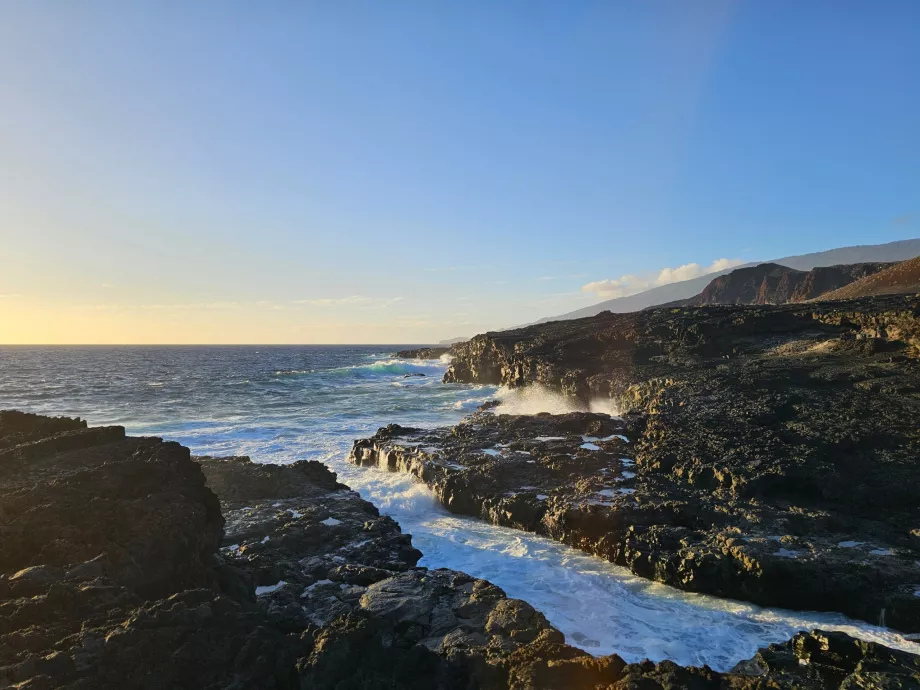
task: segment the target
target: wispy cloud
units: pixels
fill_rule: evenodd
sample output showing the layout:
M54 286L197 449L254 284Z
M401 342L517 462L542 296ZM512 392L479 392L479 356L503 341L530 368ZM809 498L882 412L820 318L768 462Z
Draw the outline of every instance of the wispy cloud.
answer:
M221 301L199 302L159 303L144 303L140 304L120 303L95 303L77 304L76 308L83 310L96 311L112 311L116 310L131 311L225 311L247 308L278 310L285 308L283 304L267 300L259 300L257 301Z
M350 296L335 298L319 298L295 300L294 304L306 305L320 307L353 306L359 306L367 308L383 308L399 302L403 301L404 297L394 297L382 298L359 295L352 295Z
M627 296L655 287L691 279L714 272L725 270L744 263L741 259L720 258L714 261L708 266L704 266L697 263L690 263L673 268L665 267L655 274L637 275L629 274L623 275L618 278L595 281L583 285L581 291L587 293L592 293L603 299L609 299Z
M423 268L423 272L443 272L466 271L491 270L494 266L490 265L455 265L453 266L429 267Z
M892 219L892 224L901 226L910 224L913 219L913 214L903 214Z

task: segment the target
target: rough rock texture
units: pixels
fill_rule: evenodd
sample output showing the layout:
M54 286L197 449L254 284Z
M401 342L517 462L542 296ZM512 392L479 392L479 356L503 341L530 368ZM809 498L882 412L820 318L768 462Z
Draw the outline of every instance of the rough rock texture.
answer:
M745 304L759 305L795 303L810 300L891 267L892 263L868 263L848 264L814 268L809 271L800 271L775 263L764 263L755 266L740 268L715 278L695 297L666 304L661 307Z
M438 359L451 351L451 347L430 347L411 350L404 350L396 353L394 357L405 359Z
M222 593L221 582L236 582L216 555L223 524L217 499L206 487L204 477L183 446L151 438L126 438L121 427L87 428L82 421L5 412L0 413L0 670L0 687L45 688L117 688L292 687L283 671L284 646L279 633L264 626L265 619L255 606L248 606Z
M578 658L595 665L595 659L564 644L564 637L527 603L506 598L500 588L456 571L415 568L421 555L391 518L380 516L376 508L342 483L323 464L303 461L289 466L257 465L244 458L199 458L209 485L220 495L227 522L223 551L230 565L252 579L259 604L279 627L299 634L305 645L297 664L303 688L384 687L438 688L508 687L512 655Z
M244 458L190 460L187 448L153 438L126 438L121 427L88 429L81 420L0 413L0 688L278 689L554 689L916 687L920 677L917 657L820 630L765 649L727 675L663 662L627 665L617 656L596 658L568 645L539 612L487 582L457 572L414 567L420 555L396 524L346 487L325 466L309 461L283 467L255 464Z
M606 554L643 575L681 587L774 605L835 610L909 631L920 631L920 512L916 489L920 481L920 298L887 297L839 303L754 307L675 308L554 323L505 333L480 335L459 349L445 380L523 385L537 382L580 400L613 396L624 411L638 479L627 509L614 509L607 529L594 520L591 529L611 534Z

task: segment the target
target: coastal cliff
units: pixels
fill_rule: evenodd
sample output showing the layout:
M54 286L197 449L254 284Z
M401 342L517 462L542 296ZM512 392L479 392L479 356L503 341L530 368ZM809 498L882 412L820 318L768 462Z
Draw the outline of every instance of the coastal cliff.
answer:
M491 584L458 572L417 567L419 553L396 523L343 484L321 463L302 461L287 466L261 465L244 458L193 458L185 447L155 438L128 438L121 427L88 428L81 420L0 411L0 642L0 688L187 688L436 689L740 688L907 687L920 681L920 657L836 633L802 632L783 644L769 645L728 674L664 662L627 664L617 656L593 657L567 644L541 613Z
M920 472L920 297L904 296L799 305L675 308L594 317L478 336L456 348L444 381L501 384L512 388L538 383L586 406L594 399L612 400L624 413L615 429L597 419L575 423L568 419L478 415L457 427L403 438L385 430L355 445L354 460L411 470L432 486L449 509L545 534L627 566L635 573L685 589L778 606L832 610L913 632L920 630L920 583L915 566L920 559L920 512L916 498ZM590 449L582 448L581 435L594 437ZM550 444L534 442L537 437L558 439Z

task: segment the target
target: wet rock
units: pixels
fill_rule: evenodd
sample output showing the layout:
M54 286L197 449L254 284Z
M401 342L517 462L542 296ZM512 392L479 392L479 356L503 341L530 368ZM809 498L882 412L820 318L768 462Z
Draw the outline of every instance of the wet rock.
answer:
M0 688L99 688L278 689L319 688L571 689L669 687L743 688L908 687L917 681L917 657L818 631L763 650L729 675L662 662L627 665L617 656L595 658L567 644L541 613L485 581L454 571L417 568L419 553L395 523L343 484L321 463L300 462L285 466L260 465L245 458L190 458L186 448L157 439L127 438L118 428L99 431L52 419L43 438L40 420L27 419L16 427L17 440L0 437L9 453L0 467L0 536ZM391 428L382 435L390 441L419 431ZM570 429L595 421L572 417L565 422Z
M400 351L395 354L395 358L406 359L418 359L429 360L438 359L444 355L450 353L451 347L430 347L428 348L422 348L411 350L406 350Z
M381 436L355 445L355 460L411 472L433 487L449 510L545 534L629 567L634 573L682 588L774 606L835 611L912 632L920 630L920 598L914 595L920 551L912 531L920 521L915 487L920 485L920 336L920 298L884 297L846 302L788 305L657 309L633 314L611 314L483 335L457 346L445 380L520 386L538 383L582 402L612 398L624 412L622 427L630 442L576 444L574 438L529 445L520 431L528 422L478 415L457 427L388 442ZM544 419L542 431L528 431L532 436L565 437L570 433L561 420Z

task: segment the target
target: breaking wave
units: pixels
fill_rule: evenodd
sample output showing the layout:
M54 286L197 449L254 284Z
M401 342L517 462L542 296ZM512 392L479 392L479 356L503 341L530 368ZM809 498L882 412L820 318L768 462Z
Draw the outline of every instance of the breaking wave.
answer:
M500 414L513 414L530 415L542 413L559 414L566 414L572 412L587 411L616 416L620 414L619 408L614 399L595 398L586 406L579 401L568 398L557 392L539 384L534 384L519 388L501 387L495 396L502 404L494 411Z
M581 408L557 393L540 387L497 391L493 386L440 385L445 361L394 360L376 348L291 348L135 349L62 349L49 355L43 350L16 349L5 354L16 364L0 368L0 406L88 418L92 425L121 424L130 434L160 436L183 443L201 455L247 455L257 462L289 463L309 459L326 462L349 484L397 520L424 554L423 566L455 568L492 581L511 596L526 599L567 635L570 642L595 654L615 652L630 661L667 659L725 670L770 642L781 642L799 629L834 628L891 646L919 650L895 633L839 616L763 609L748 604L685 593L636 578L623 569L550 540L446 513L428 489L407 475L360 468L345 460L352 443L391 422L418 427L455 424L483 401L496 396L504 402L501 412L566 412ZM168 379L168 386L154 388L143 383ZM426 373L426 377L401 378L408 373Z

